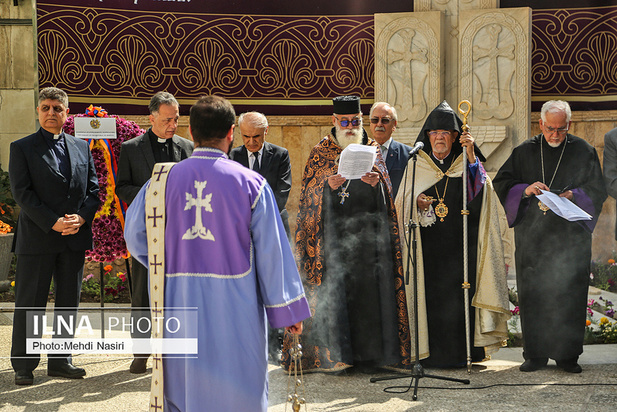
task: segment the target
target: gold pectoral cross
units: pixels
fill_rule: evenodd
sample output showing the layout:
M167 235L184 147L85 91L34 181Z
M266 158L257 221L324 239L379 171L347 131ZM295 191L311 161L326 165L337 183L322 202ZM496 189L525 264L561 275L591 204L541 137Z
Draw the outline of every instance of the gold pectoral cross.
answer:
M546 215L546 213L550 208L543 203L542 201L538 201L538 206L540 210L544 212L544 215Z

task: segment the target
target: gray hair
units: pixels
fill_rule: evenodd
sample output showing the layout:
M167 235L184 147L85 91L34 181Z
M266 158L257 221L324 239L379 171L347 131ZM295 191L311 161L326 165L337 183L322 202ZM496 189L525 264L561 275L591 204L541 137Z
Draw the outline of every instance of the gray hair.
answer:
M39 105L45 100L49 99L52 100L57 100L65 106L65 108L68 108L68 97L67 93L62 90L58 88L52 87L48 87L40 90L38 101Z
M268 126L268 122L266 116L262 113L253 111L251 112L242 113L238 119L238 125L241 126L242 122L246 120L247 124L249 124L255 128L261 128L266 129Z
M546 113L551 112L563 112L566 116L566 121L569 122L571 121L571 117L572 115L570 106L567 101L557 100L551 100L544 103L541 109L541 118L543 122L546 122Z
M386 106L390 108L392 113L392 119L397 122L397 112L395 108L393 106L386 102L375 102L371 107L369 114L369 117L372 117L374 109L382 105Z
M150 114L152 114L159 111L160 106L163 104L175 106L179 109L179 103L171 93L161 91L156 93L151 99L149 104L149 108Z

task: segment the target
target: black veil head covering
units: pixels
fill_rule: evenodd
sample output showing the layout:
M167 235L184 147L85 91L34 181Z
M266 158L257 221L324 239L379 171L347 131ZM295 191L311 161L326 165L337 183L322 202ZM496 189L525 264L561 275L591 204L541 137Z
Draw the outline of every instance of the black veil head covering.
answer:
M426 153L431 154L432 150L428 133L431 130L453 130L458 132L458 136L454 140L451 151L457 156L462 153L462 147L460 143L459 138L462 133L462 121L445 99L429 114L415 142L422 142L424 145L423 149ZM486 160L474 142L474 151L477 157L483 162Z

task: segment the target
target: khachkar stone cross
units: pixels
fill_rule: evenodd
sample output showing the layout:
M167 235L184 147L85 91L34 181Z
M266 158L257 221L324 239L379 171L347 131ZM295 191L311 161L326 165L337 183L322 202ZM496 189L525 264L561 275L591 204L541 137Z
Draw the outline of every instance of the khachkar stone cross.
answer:
M412 61L418 61L425 64L428 62L428 50L424 49L414 50L412 40L416 33L414 29L405 28L400 31L400 36L403 40L403 51L397 51L392 49L388 49L387 56L388 65L392 68L394 63L398 62L402 62L402 71L399 82L395 82L395 88L402 88L401 99L395 102L395 106L398 112L398 121L410 120L415 121L426 112L425 102L421 97L414 100L414 85L412 71ZM425 76L415 84L419 84L419 90L424 90Z
M201 209L204 208L208 213L213 211L210 203L213 194L211 193L202 198L207 181L200 182L196 181L194 184L197 191L197 196L195 199L190 193L186 193L186 198L187 202L185 206L184 211L189 210L194 206L196 209L196 214L195 225L188 229L183 236L182 239L186 239L190 240L198 237L202 239L216 241L210 230L203 226L202 219L202 213Z
M501 94L499 78L499 67L498 58L505 58L511 60L515 59L514 49L516 45L512 44L499 47L500 34L503 28L496 24L492 24L487 29L488 38L491 44L489 48L485 48L478 46L473 46L473 60L476 61L483 59L488 59L489 63L489 67L488 84L481 85L486 91L480 102L477 103L478 109L482 112L490 113L491 116L498 119L507 119L512 113L514 103L512 99L511 92L506 91L505 96ZM506 80L504 84L509 84L513 71Z

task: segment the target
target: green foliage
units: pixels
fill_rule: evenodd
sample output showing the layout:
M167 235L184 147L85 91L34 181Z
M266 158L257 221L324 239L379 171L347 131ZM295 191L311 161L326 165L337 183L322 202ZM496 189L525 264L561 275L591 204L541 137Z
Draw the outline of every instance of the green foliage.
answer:
M105 284L104 289L105 296L104 301L108 303L113 301L116 296L122 291L127 288L126 276L121 272L113 275L109 269L104 275ZM96 298L100 296L100 281L99 277L89 273L82 281L82 294L84 294Z
M9 176L8 172L3 170L0 167L0 221L4 222L14 228L16 223L14 208L16 204L11 191L10 184Z
M599 289L613 292L617 292L617 264L615 260L611 258L605 263L600 263L592 262L591 266L590 281L590 285L598 288Z

